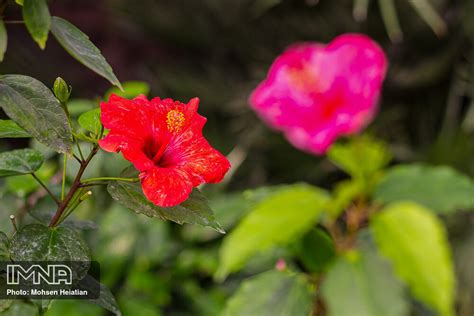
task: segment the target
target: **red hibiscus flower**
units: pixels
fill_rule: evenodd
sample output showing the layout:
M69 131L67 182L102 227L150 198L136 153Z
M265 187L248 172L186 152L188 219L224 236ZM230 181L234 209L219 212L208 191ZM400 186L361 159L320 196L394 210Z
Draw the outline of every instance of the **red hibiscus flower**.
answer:
M199 98L191 99L187 105L171 99L164 99L156 98L149 100L144 96L140 96L132 100L125 99L112 94L108 102L101 102L101 120L105 128L110 130L106 137L99 141L100 147L106 151L113 152L119 152L139 170L143 192L148 199L158 206L167 207L178 205L187 199L193 188L203 183L215 183L220 182L230 167L228 160L216 150L212 148L202 134L202 129L207 119L197 113Z

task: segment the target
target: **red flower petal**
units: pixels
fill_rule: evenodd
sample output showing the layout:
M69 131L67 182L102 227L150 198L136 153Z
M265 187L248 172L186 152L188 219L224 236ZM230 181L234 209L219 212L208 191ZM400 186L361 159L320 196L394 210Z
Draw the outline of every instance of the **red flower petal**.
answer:
M162 207L169 207L177 205L185 201L189 196L193 187L192 182L184 171L177 169L156 167L147 172L143 173L141 176L142 180L141 182L143 191L146 197L155 204Z

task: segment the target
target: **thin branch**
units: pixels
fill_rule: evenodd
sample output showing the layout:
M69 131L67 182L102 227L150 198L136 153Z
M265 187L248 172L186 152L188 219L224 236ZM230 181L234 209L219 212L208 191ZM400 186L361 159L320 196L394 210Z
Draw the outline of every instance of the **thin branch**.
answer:
M42 180L37 177L35 173L31 173L32 177L40 184L53 199L59 206L60 202L57 198L49 189L43 182Z

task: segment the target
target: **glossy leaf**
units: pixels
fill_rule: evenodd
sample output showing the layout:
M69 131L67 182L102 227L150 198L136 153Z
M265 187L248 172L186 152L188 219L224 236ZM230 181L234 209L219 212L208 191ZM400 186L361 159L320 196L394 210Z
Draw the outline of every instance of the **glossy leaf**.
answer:
M20 75L4 75L0 77L0 105L9 117L40 142L48 146L61 153L70 153L72 149L71 127L68 122L66 115L59 102L54 96L51 91L39 81L31 77Z
M6 51L7 47L8 38L6 30L5 25L2 19L0 19L0 62L3 61L4 55Z
M32 136L12 120L0 120L0 138L28 138Z
M64 227L59 227L51 229L46 226L38 224L31 224L22 227L15 235L11 241L10 248L12 260L17 261L65 261L90 262L90 255L88 247L81 235L72 229Z
M409 202L397 202L389 205L373 218L370 226L376 243L382 254L391 261L398 276L407 283L415 297L444 316L454 315L453 306L455 283L452 259L446 233L440 220L427 209L415 203Z
M43 162L43 157L41 153L35 150L31 149L20 149L11 151L0 153L0 177L12 176L16 175L27 174L32 173L39 169Z
M385 203L402 200L410 200L423 205L434 211L441 213L447 213L455 211L459 209L474 209L474 184L472 180L460 173L449 167L441 166L412 165L394 167L386 174L374 191L374 197L376 201Z
M41 49L45 48L47 39L51 24L51 18L46 0L24 0L22 12L23 14L23 19L25 22L27 28L32 37L38 44Z
M188 223L193 224L197 224L210 227L220 232L223 232L221 227L215 220L214 214L209 206L206 198L196 189L192 192L189 198L184 202L178 206L166 208L157 206L147 199L144 195L139 183L135 183L114 181L109 184L107 189L112 198L129 209L137 213L146 215L146 216L159 218L163 220L170 220L179 224Z
M331 238L326 232L319 228L316 228L307 233L298 245L297 254L299 258L307 269L312 272L323 272L334 259L336 254L333 240Z
M296 316L305 316L309 315L312 307L313 292L310 285L302 274L291 274L287 272L272 271L268 271L244 281L241 286L233 296L229 299L222 315L227 316L247 316L252 315L267 316L285 316L289 315Z
M384 315L385 316L404 316L408 314L409 308L408 302L404 296L404 289L402 284L395 277L390 266L387 261L382 259L373 252L364 251L360 253L355 251L349 253L345 256L340 257L327 273L326 277L324 280L322 291L324 299L327 305L329 316L351 316L355 315L374 316Z
M121 85L110 66L102 55L99 49L90 41L88 36L71 23L59 17L52 17L51 31L60 44L71 56L90 69L108 80L112 84L122 89Z
M230 273L239 269L254 255L275 246L290 243L297 237L308 231L315 224L327 205L328 197L324 190L304 184L297 184L280 188L257 204L253 210L248 214L230 234L225 237L220 252L221 264L216 276L221 279Z

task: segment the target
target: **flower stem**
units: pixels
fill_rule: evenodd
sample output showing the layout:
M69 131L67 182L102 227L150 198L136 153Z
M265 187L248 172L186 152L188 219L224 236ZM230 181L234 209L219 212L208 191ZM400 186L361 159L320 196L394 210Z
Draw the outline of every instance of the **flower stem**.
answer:
M50 222L49 227L55 227L58 223L63 213L66 209L70 202L73 198L75 193L81 186L81 178L85 170L92 159L99 150L99 146L94 146L86 160L83 161L75 178L68 193L62 202L58 206L57 210Z
M99 177L97 178L93 178L82 180L82 183L88 183L96 181L116 181L133 182L137 182L141 179L137 178L129 178L111 177Z
M35 173L31 173L32 177L40 184L53 199L59 206L60 202L57 198L49 189L43 182L42 180L37 177Z
M65 190L66 175L67 163L67 155L65 154L64 153L63 166L62 184L61 189L61 200L64 200Z

